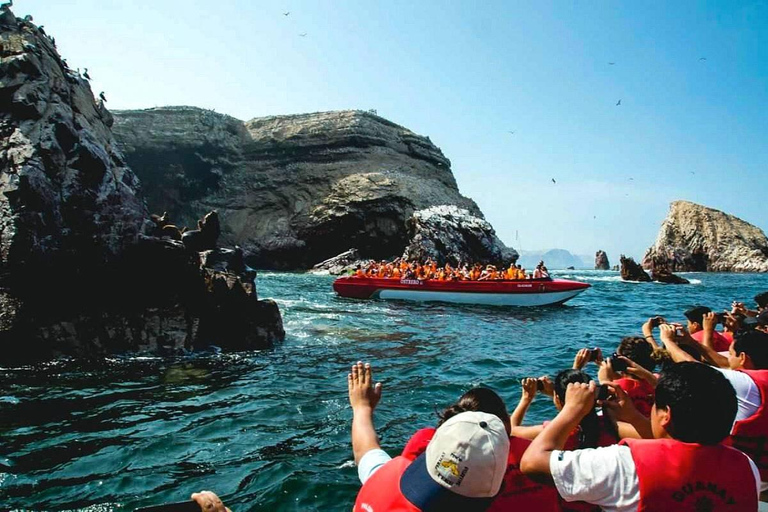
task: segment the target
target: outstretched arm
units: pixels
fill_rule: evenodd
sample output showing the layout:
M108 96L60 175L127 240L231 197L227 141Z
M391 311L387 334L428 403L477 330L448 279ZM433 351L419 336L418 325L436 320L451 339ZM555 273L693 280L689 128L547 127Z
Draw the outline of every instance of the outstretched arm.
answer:
M371 450L381 449L373 422L373 412L381 397L381 383L373 385L372 370L369 363L359 362L353 366L348 376L349 399L353 410L353 417L351 435L355 464L359 463L364 454Z
M534 400L537 389L537 379L533 378L525 378L521 380L522 388L521 397L517 406L510 417L510 422L512 427L517 427L521 425L528 409L533 400Z
M566 393L565 405L552 422L535 438L522 457L520 467L523 473L540 481L552 481L550 466L550 458L554 450L562 450L570 433L592 409L595 403L596 387L593 380L589 384L583 383L569 383Z

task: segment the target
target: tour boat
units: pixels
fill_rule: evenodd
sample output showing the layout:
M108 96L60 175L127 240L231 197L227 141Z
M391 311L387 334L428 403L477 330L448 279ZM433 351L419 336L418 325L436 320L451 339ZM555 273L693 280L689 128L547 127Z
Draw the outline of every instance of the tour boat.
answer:
M362 299L393 299L423 301L438 301L454 303L507 306L538 306L563 304L591 286L582 282L559 279L473 281L448 281L345 276L334 280L333 287L339 296Z

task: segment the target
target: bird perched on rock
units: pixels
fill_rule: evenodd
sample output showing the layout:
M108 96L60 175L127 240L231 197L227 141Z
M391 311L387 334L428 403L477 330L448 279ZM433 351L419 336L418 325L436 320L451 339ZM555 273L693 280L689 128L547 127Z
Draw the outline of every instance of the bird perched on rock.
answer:
M88 68L84 68L84 71L83 76L86 80L90 80L91 78L88 73Z
M33 20L33 16L31 15L27 15L22 19L26 22L32 22Z
M103 91L101 93L100 91L99 97L102 101L106 103L107 101L107 100Z
M55 38L51 37L50 39L52 44L55 49L56 47L56 43Z

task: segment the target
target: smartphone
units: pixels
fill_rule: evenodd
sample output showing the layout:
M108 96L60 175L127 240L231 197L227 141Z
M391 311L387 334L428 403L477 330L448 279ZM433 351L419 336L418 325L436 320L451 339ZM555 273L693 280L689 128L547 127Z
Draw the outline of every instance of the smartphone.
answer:
M542 380L538 379L537 380L537 391L541 392L542 391L544 390L544 383Z
M599 348L595 347L596 348L589 349L589 356L588 360L589 362L596 361L600 352Z
M596 399L602 401L607 400L612 394L610 389L607 384L602 384L597 388L597 392Z
M615 372L622 372L626 371L628 364L622 359L620 359L620 355L617 353L613 353L611 357L611 366Z

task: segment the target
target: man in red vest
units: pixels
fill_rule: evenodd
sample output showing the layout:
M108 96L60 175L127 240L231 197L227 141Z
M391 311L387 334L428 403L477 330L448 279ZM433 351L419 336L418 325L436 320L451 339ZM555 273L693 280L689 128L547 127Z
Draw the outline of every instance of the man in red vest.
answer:
M457 510L481 511L486 509L500 489L507 466L509 443L508 434L501 420L494 415L475 411L461 413L449 419L437 429L425 452L412 461L405 457L390 458L380 447L373 423L373 411L381 396L381 384L373 384L371 367L358 362L348 375L349 400L353 410L352 441L355 462L358 466L358 473L363 484L354 506L354 512L418 511Z
M702 347L704 357L718 368L734 388L737 397L738 409L729 442L750 456L760 470L763 492L768 488L768 404L768 333L753 329L743 329L736 332L727 356L723 356L706 347ZM675 334L675 329L671 326L661 326L661 337L668 352L674 361L684 361L693 359L689 354L681 349L679 344L686 341Z
M659 380L650 419L646 418L635 409L625 392L617 386L609 386L615 397L603 403L619 420L629 422L645 439L624 440L621 444L597 449L562 451L569 433L595 405L597 387L594 382L569 384L564 407L558 415L531 444L521 460L521 470L529 476L552 480L565 501L581 500L597 505L608 512L649 511L756 511L759 492L759 475L753 462L738 450L720 444L729 434L737 410L736 396L727 379L718 371L703 364L686 362L669 366Z

